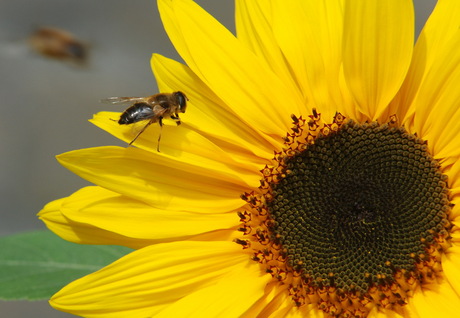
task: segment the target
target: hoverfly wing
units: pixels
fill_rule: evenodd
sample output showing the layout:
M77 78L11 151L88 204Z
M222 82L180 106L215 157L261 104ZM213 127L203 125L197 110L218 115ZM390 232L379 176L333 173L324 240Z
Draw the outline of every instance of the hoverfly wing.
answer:
M101 99L100 102L105 103L116 104L132 102L142 101L145 99L142 97L108 97L110 98Z

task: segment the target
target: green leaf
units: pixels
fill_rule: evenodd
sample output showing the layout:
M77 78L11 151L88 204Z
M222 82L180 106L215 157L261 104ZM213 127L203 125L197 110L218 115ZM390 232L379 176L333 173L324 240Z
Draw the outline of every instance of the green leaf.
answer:
M76 279L98 270L125 255L133 250L125 247L98 245L81 245L65 241L49 231L37 231L0 238L0 300L16 300L20 299L35 300L47 299L68 283Z

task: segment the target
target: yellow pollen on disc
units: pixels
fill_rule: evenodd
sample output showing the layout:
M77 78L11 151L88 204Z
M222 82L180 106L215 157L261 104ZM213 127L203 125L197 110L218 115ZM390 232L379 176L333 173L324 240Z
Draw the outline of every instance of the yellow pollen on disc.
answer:
M446 176L442 172L440 164L427 153L426 142L398 127L396 116L391 116L387 123L356 123L337 113L329 124L322 121L320 113L313 109L312 114L306 118L292 116L293 128L284 138L284 151L275 154L272 163L260 170L262 178L258 190L242 194L241 198L247 202L246 209L238 212L243 237L234 241L252 252L252 259L281 284L287 286L286 290L298 308L309 304L333 317L366 317L374 307L383 312L389 310L401 313L417 288L437 283L442 279L441 255L450 244L451 223L449 217L451 206Z

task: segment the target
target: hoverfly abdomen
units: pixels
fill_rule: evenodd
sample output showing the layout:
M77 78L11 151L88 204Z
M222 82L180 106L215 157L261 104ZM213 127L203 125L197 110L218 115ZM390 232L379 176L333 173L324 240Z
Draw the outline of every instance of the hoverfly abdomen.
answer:
M121 115L119 121L117 122L121 125L126 124L126 125L134 123L140 121L150 119L154 116L154 113L152 108L149 104L141 102L140 103L136 103L134 104L130 107Z

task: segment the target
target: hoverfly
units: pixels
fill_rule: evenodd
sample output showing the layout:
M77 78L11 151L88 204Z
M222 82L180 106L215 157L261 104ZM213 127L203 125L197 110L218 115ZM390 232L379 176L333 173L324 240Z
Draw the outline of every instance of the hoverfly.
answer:
M102 101L114 104L131 102L134 103L122 113L118 122L121 125L127 125L146 120L148 121L135 137L128 145L132 145L139 136L145 131L147 127L154 123L158 122L162 130L163 122L162 123L163 118L170 118L174 120L178 126L181 124L180 118L178 113L185 113L187 103L188 99L184 93L178 91L171 93L161 93L146 97L111 97ZM160 152L159 146L161 137L161 129L158 139L157 151Z
M44 56L53 59L70 61L71 62L82 65L86 62L88 54L88 47L68 32L60 29L48 27L41 27L34 32L29 38L30 45L35 51Z

